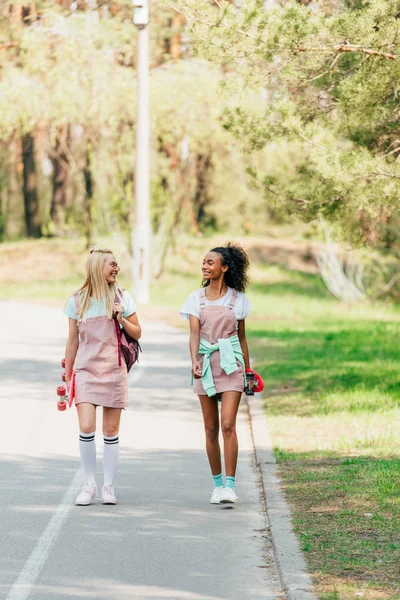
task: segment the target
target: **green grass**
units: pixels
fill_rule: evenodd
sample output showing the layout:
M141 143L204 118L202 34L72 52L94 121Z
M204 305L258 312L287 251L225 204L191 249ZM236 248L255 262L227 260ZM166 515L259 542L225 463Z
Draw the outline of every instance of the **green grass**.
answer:
M292 456L282 453L278 456L283 462L281 470L285 484L285 493L294 508L294 527L300 539L302 548L310 566L322 599L335 592L338 598L355 598L357 593L369 598L397 598L400 551L399 523L400 515L399 495L400 475L400 459L353 458L340 461L315 461L307 460L301 465L291 462Z
M389 306L346 306L329 297L316 278L281 272L288 282L278 288L268 283L269 277L274 277L273 269L265 269L263 279L251 288L250 295L255 309L247 326L250 349L266 385L265 408L286 495L292 505L295 531L298 535L321 600L343 600L359 598L394 600L400 598L399 582L400 548L400 428L399 309Z

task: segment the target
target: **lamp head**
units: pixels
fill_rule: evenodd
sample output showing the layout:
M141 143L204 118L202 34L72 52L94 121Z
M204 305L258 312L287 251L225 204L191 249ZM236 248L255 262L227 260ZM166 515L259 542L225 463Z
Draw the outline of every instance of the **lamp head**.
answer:
M131 0L134 8L134 24L139 27L144 27L148 25L149 21L149 13L148 0Z

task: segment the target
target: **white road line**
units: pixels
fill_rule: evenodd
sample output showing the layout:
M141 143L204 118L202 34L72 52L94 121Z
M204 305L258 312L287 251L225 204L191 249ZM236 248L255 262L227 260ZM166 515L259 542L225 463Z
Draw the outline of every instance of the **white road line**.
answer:
M65 521L73 505L73 501L78 487L82 477L81 469L78 469L55 512L51 518L46 528L43 532L31 554L27 560L18 578L14 584L5 600L26 600L29 596L36 581L47 559L51 549L56 540Z

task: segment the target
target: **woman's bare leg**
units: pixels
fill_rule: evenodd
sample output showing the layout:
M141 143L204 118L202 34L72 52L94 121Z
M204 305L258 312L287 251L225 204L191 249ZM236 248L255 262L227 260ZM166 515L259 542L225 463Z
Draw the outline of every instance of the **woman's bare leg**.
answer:
M90 433L95 432L96 428L96 406L87 402L83 402L76 405L78 416L80 432L85 433Z
M103 407L103 434L108 437L115 436L119 433L119 430L121 414L122 409L116 408Z
M215 396L210 398L206 395L199 395L199 400L201 405L205 430L206 440L206 450L211 470L213 475L218 475L222 472L220 447L218 438L219 434L219 423L218 402Z
M238 442L236 430L236 419L241 396L241 392L233 391L228 391L222 393L221 426L224 442L224 453L226 476L236 477L235 476L238 454Z

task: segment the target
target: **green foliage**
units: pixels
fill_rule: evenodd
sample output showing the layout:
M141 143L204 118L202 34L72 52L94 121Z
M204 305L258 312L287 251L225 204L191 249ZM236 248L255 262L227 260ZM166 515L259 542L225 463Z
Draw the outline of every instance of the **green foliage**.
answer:
M266 202L275 209L279 204L282 213L294 215L308 221L321 217L333 223L345 238L357 243L377 243L376 235L363 231L360 213L369 215L371 222L379 222L382 215L393 217L397 211L400 188L400 173L397 160L399 116L397 83L400 75L399 41L400 9L398 0L379 0L372 2L347 2L345 6L321 2L312 10L298 2L289 1L267 11L262 0L252 0L238 7L224 2L221 9L205 1L182 0L176 6L187 15L198 54L220 65L229 73L235 73L235 78L227 76L229 89L237 98L244 85L262 95L264 102L225 109L223 126L235 135L245 151L249 153L250 168L264 186ZM273 170L254 159L254 153L266 151L270 156L277 143L283 160L275 160ZM287 155L294 158L288 174Z
M63 3L63 8L54 1L32 2L21 17L17 3L7 3L7 8L0 10L0 141L6 147L12 138L15 142L15 150L4 190L22 209L10 215L9 224L23 215L21 179L10 173L21 173L21 136L28 134L35 138L40 208L44 231L50 234L87 232L88 222L99 233L117 230L126 234L134 221L132 200L134 185L136 98L136 29L132 22L132 6L129 0L117 3L103 1L95 10L82 3ZM241 154L231 133L221 127L224 109L231 102L221 91L222 74L220 69L200 59L193 59L190 40L183 38L184 20L169 8L152 4L151 51L150 63L152 138L152 219L154 231L162 246L168 244L177 230L202 231L229 226L244 232L248 226L246 206L263 202L246 174L247 159ZM53 176L46 165L63 160L68 172L61 208L61 225L52 222ZM91 196L88 200L87 179L89 169L91 182ZM7 210L8 203L3 200L2 209ZM65 156L59 157L60 147Z

